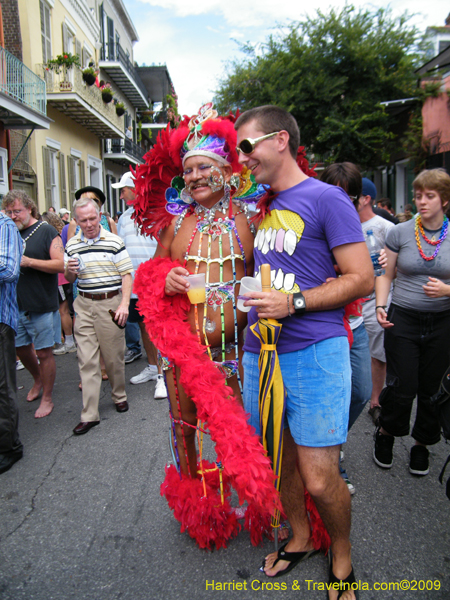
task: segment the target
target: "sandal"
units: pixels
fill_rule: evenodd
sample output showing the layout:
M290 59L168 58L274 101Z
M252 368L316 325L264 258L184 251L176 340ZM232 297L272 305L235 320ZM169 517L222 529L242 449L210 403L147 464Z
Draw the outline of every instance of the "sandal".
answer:
M353 583L356 583L356 579L354 573L353 566L350 573L346 578L341 580L334 575L332 568L332 562L333 564L331 548L328 553L329 557L329 584L327 588L327 600L329 600L329 595L328 593L331 589L336 589L334 588L330 587L334 584L339 584L339 589L335 590L339 592L338 593L337 599L341 598L345 591L352 588L355 595L356 600L359 600L359 590L351 587Z
M285 550L287 543L278 550L277 557L272 566L273 568L279 560L283 560L289 562L288 566L283 570L278 572L273 576L267 576L270 577L279 577L284 575L288 573L298 565L298 564L320 552L319 550L313 549L308 551L302 552L289 552ZM265 557L260 569L264 573L265 563Z

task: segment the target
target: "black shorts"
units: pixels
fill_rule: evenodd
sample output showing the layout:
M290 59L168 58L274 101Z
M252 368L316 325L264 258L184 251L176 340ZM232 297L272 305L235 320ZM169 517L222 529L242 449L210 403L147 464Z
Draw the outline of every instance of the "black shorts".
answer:
M136 307L136 306L138 299L133 297L130 301L129 310L128 321L131 323L138 323L143 322L144 318L143 317L138 311Z
M59 304L67 300L70 314L72 317L74 313L73 304L73 284L69 283L58 285L58 290Z

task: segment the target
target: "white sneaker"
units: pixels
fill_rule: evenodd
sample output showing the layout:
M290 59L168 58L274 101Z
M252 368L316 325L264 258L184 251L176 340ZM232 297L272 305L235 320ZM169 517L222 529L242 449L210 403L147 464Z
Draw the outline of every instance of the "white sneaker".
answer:
M52 351L54 355L62 355L66 354L66 347L64 343L59 343L61 344L56 344Z
M158 371L156 365L147 365L139 374L131 378L130 381L131 384L139 384L147 382L152 380L156 380L158 375Z
M168 395L163 375L157 375L155 390L154 395L154 399L158 400L161 399L167 398Z
M69 345L70 344L63 343L58 345L57 346L57 347L53 349L53 354L56 355L63 355L67 353L72 353L77 351L76 345L74 343Z
M16 371L19 371L25 369L25 368L21 360L17 360L16 363Z

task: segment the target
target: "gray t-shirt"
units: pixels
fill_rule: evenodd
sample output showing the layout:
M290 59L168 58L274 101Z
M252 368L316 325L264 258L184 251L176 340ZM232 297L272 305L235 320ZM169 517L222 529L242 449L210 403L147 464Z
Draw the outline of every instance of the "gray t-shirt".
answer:
M428 283L428 276L437 278L446 284L450 284L450 236L446 237L441 246L437 256L432 261L427 261L422 258L417 247L415 236L415 218L391 228L387 235L386 246L392 251L398 253L397 264L397 277L394 283L392 302L401 307L418 311L433 312L439 312L450 309L450 297L432 298L426 296L422 286ZM436 248L425 242L419 233L423 252L427 256L432 256ZM440 229L436 231L425 230L427 237L431 239L433 234L437 240L440 234Z
M366 240L367 245L367 231L372 230L375 237L384 248L387 234L387 232L392 228L396 226L393 223L377 215L376 215L367 221L361 223L362 227ZM375 297L375 290L367 297L371 299Z

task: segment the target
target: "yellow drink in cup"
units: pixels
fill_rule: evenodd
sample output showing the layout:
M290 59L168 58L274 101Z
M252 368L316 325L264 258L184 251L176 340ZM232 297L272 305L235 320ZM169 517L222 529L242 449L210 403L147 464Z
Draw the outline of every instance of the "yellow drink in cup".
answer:
M189 289L188 294L189 299L192 305L193 304L201 304L205 302L206 298L206 292L205 288L195 288L193 289Z
M205 273L197 273L199 274L190 275L186 277L190 285L189 289L187 293L191 304L200 304L206 302L205 277Z

